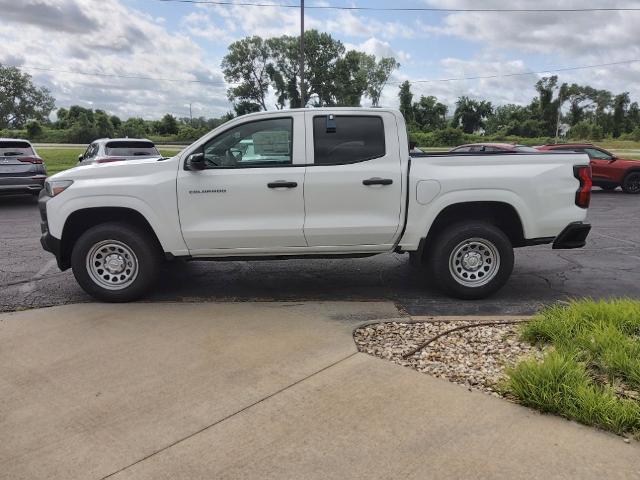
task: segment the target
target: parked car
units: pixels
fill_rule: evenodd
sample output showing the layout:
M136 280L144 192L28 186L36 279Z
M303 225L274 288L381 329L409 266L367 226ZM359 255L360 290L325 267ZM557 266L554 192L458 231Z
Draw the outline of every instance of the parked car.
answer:
M0 193L9 194L30 193L37 196L43 188L47 174L45 165L42 159L36 152L34 148L29 141L20 139L0 138Z
M475 143L473 144L467 144L456 147L449 151L453 153L499 153L503 152L518 153L518 152L525 153L537 153L537 150L531 147L525 145L502 143Z
M387 109L320 108L262 112L237 117L212 131L172 158L110 163L97 168L81 167L58 173L47 181L46 195L40 197L44 249L54 253L60 269L72 268L76 280L91 296L107 301L128 301L138 298L150 289L164 259L246 259L308 257L360 257L390 252L409 253L413 263L430 267L429 277L450 294L464 299L484 298L502 287L511 274L514 262L513 247L552 243L554 248L582 248L591 226L584 222L591 193L589 158L584 154L505 153L493 155L457 154L452 162L450 153L426 153L409 155L405 121L400 111Z
M610 152L602 148L589 143L576 143L572 144L550 144L537 147L538 151L569 151L585 153L589 156L592 169L593 184L605 190L613 190L620 186L625 193L634 194L640 194L640 161L621 158Z
M103 138L94 141L88 146L86 151L78 157L78 165L85 165L93 163L103 163L145 158L160 158L161 156L154 143L146 139L116 138L117 139Z

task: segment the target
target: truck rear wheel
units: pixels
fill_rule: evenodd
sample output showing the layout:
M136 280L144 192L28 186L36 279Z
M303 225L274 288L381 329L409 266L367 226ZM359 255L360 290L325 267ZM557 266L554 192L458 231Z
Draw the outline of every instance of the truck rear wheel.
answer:
M74 275L79 284L89 295L106 302L126 302L138 299L150 289L157 275L161 260L161 256L154 238L138 227L123 223L109 222L92 227L80 236L72 249L71 264Z
M498 228L488 223L480 222L461 223L450 226L438 235L429 256L429 261L434 279L445 292L457 298L466 299L478 299L486 297L494 293L504 285L510 276L513 269L514 261L513 249L509 238Z

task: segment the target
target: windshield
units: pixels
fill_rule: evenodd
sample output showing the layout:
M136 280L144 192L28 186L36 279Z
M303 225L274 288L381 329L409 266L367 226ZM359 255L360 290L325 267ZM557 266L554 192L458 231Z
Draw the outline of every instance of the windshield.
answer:
M119 141L117 142L110 142L105 145L105 149L106 155L113 156L159 156L160 154L152 142Z
M32 148L29 143L25 142L15 141L0 141L0 156L29 156L35 154Z

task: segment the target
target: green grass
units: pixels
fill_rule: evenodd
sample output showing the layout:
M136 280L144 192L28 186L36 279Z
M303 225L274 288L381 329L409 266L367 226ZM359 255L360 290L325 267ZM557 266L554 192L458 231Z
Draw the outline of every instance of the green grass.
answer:
M42 157L46 165L48 175L52 175L59 172L76 166L78 155L84 152L86 148L68 148L46 147L41 147L37 149L38 154ZM173 156L180 150L166 149L160 149L160 153L165 156Z
M640 301L621 299L607 302L586 300L548 307L522 328L522 338L531 343L543 344L548 347L542 361L526 360L509 369L505 388L523 404L547 412L558 414L585 424L595 426L621 434L640 435Z

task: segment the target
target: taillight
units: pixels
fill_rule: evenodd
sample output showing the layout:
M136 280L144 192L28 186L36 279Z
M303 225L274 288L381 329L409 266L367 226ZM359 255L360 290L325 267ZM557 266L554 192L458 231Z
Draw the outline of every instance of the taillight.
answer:
M43 162L41 158L37 157L21 157L17 159L21 162L35 164L42 164Z
M583 166L574 166L574 177L580 181L580 185L575 195L575 204L580 207L585 209L589 207L591 197L592 181L592 176L591 167L582 165Z

